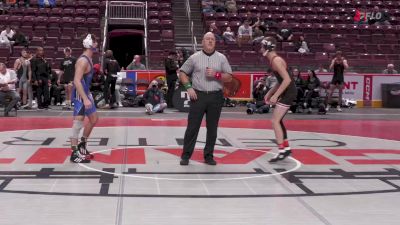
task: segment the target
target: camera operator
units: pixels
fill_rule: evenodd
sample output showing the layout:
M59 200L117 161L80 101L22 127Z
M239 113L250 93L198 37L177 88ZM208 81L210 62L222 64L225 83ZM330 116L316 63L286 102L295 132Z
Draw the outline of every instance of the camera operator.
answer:
M167 106L167 103L165 103L163 92L159 89L158 82L154 79L150 84L148 88L148 89L143 96L143 98L145 102L146 114L151 115L155 113L162 113Z
M253 97L255 100L255 102L247 104L247 114L252 114L255 112L260 114L269 112L269 105L266 104L264 98L267 93L269 89L266 83L266 78L264 77L257 82L256 83L253 92Z

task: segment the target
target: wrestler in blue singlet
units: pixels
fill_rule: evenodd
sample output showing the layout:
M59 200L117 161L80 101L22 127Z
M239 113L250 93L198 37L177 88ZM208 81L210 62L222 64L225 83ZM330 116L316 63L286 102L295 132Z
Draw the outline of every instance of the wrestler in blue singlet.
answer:
M74 84L72 94L72 98L74 105L74 110L73 115L76 116L88 116L95 112L96 112L96 108L93 97L92 96L90 92L90 86L91 84L94 71L93 70L93 66L92 62L87 56L83 55L79 58L85 58L88 62L90 65L90 72L87 73L83 75L83 77L81 81L84 91L87 96L92 103L92 104L91 108L87 109L86 110L84 104L83 100L77 91Z

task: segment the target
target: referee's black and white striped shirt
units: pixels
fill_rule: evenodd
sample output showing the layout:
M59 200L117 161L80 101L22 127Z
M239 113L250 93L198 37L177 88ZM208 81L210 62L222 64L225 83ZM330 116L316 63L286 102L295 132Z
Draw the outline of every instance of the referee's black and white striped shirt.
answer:
M203 51L199 51L190 56L189 58L179 70L183 72L191 78L192 82L192 86L195 90L202 91L218 91L223 89L223 85L221 80L216 79L207 77L206 73L207 67L212 69L217 72L226 73L232 74L232 70L230 65L225 55L221 53L216 51L212 54L208 54Z

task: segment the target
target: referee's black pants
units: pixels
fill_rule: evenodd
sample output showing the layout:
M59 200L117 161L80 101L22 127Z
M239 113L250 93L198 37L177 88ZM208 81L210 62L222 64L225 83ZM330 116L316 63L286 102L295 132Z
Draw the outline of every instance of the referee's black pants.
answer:
M217 132L218 124L223 104L223 91L209 92L204 92L196 91L198 99L190 102L190 110L188 116L188 123L184 138L184 142L183 151L181 158L184 159L190 159L194 150L200 128L204 114L206 114L206 126L207 130L206 143L204 150L204 159L212 159L217 136Z

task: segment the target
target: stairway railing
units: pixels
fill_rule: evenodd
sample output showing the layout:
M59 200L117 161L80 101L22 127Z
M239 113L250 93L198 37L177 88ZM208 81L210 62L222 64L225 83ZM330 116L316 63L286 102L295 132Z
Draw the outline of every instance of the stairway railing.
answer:
M108 12L109 14L108 7L109 1L106 1L105 18L104 16L105 20L103 31L103 35L102 52L106 51L105 50L107 41L108 23ZM103 69L104 61L104 54L101 58L101 63Z
M191 45L193 49L193 51L196 51L196 47L195 42L196 42L194 34L194 24L191 18L191 10L189 0L185 0L186 12L188 18L189 24L188 30L189 30L191 38Z
M126 1L110 1L108 8L109 10L109 19L117 21L120 20L134 22L132 21L145 22L142 20L146 19L146 4L144 2Z
M145 7L145 11L144 28L145 32L144 39L145 58L146 67L148 70L149 66L149 62L148 49L147 43L148 39L148 30L147 25L148 15L147 11L148 13L148 5L146 0Z

